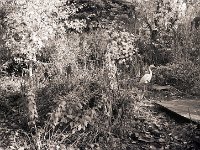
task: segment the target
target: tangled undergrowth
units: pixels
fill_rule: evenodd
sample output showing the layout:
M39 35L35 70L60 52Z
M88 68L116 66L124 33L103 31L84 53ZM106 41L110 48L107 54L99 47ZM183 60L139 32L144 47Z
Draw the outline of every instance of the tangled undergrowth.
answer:
M107 87L106 80L103 75L96 75L96 73L91 73L91 76L85 76L77 80L68 80L59 78L59 80L52 81L47 86L42 89L38 89L37 93L38 119L36 131L30 131L25 123L27 118L25 111L23 109L23 98L19 94L14 94L4 97L4 101L7 100L7 105L2 107L1 114L1 131L2 133L0 146L7 150L13 149L22 150L27 149L74 150L92 150L96 149L109 150L114 149L125 150L132 149L136 150L163 149L197 149L198 146L194 139L194 132L198 131L196 125L189 123L181 123L174 120L165 114L160 112L151 101L137 98L141 90L136 88L112 90Z

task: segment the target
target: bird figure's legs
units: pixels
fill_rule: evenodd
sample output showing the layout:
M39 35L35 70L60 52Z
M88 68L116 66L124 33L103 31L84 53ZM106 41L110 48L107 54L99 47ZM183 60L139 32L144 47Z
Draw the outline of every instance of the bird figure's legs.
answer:
M144 84L144 94L146 90L146 84Z
M139 95L139 100L142 100L144 96L145 90L145 86L144 84L142 91L141 89L141 93Z
M144 84L144 88L141 96L141 99L145 98L145 94L147 89L147 86L148 85Z

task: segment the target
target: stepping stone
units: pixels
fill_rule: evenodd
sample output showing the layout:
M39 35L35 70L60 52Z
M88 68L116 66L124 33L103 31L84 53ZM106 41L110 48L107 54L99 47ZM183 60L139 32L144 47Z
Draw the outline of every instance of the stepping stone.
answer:
M187 99L189 100L178 100L166 101L156 102L156 104L168 110L185 118L195 122L200 123L200 100L191 100Z

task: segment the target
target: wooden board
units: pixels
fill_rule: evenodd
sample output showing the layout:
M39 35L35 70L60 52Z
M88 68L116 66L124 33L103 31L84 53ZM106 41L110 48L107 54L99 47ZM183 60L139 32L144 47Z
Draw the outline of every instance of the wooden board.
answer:
M173 100L171 101L165 101L157 102L155 103L181 116L196 122L200 122L200 100Z

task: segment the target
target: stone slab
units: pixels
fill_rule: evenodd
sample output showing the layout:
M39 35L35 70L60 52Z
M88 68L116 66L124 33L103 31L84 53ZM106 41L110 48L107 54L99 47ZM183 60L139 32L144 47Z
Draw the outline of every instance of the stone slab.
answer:
M196 99L197 100L179 100L165 101L157 102L155 103L181 116L196 122L200 123L200 100Z

